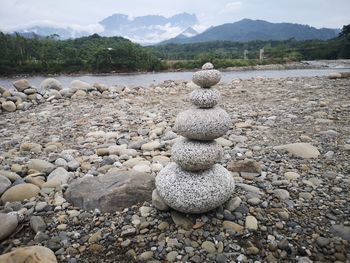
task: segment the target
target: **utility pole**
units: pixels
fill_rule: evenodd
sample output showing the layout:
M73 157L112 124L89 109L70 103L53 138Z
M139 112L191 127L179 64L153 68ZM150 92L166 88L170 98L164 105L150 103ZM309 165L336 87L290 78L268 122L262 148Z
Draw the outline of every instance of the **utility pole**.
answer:
M259 60L261 60L261 62L264 58L264 48L262 48L261 50L260 48L259 56Z
M247 59L248 51L249 50L244 50L244 60L247 60L248 58Z

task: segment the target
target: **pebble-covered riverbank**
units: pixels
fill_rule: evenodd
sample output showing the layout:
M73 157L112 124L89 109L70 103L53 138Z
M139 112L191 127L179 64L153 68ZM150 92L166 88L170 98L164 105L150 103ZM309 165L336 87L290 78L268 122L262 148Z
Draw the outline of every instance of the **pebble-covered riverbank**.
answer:
M222 95L221 105L229 114L233 122L229 132L217 141L224 147L223 166L230 170L236 182L234 198L217 210L201 215L186 216L172 211L160 212L151 205L152 179L170 160L170 150L177 136L172 130L177 113L191 106L187 95L194 89L191 83L169 81L149 88L108 87L77 82L74 89L50 89L51 94L38 96L30 101L24 98L14 101L12 94L2 94L2 101L12 101L17 110L13 112L3 109L0 115L0 253L4 254L0 260L35 252L42 256L41 262L90 262L328 262L346 262L350 260L350 208L349 204L350 170L350 79L307 78L263 79L235 80L217 87ZM118 188L119 201L96 199L99 210L82 209L70 203L68 198L77 203L84 201L85 208L92 204L88 194L101 196L112 188ZM124 173L136 175L135 184L126 180L102 182L102 176L117 177ZM138 189L130 199L123 198L133 186ZM80 177L97 183L86 184L76 183ZM147 200L135 205L128 204L138 198ZM30 97L32 91L27 86L22 92ZM76 196L84 188L87 196ZM16 248L36 245L24 251ZM53 254L39 246L49 247Z

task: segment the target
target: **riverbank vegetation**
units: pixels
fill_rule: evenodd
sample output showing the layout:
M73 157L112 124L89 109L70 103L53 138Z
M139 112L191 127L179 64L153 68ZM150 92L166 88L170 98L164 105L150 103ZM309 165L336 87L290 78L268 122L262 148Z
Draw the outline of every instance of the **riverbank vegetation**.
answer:
M253 41L245 43L238 42L222 41L188 44L172 44L143 47L121 37L102 37L96 34L87 37L65 40L58 40L57 36L25 38L17 34L11 35L0 33L0 75L25 74L41 74L89 72L98 73L174 70L199 68L204 62L211 61L219 68L250 66L261 64L284 63L292 61L326 59L350 58L350 25L346 25L337 38L325 41L316 40L304 41L296 41L292 39L281 41ZM263 48L263 55L261 60L260 53Z

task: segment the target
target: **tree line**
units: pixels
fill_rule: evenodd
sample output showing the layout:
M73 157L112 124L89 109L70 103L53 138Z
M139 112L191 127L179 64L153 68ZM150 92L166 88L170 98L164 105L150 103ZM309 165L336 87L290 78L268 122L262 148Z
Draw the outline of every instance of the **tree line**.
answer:
M121 37L102 37L96 34L87 37L65 40L58 40L56 35L45 37L35 36L31 38L26 38L18 34L11 35L0 33L0 75L23 74L47 74L93 72L99 73L122 72L153 71L172 69L191 69L198 68L207 61L213 62L217 68L222 68L238 66L247 66L259 64L280 63L291 61L326 59L350 58L350 25L345 25L342 30L339 37L325 41L318 40L298 41L291 39L283 41L252 41L244 43L240 42L219 41L189 44L172 44L143 47ZM264 49L264 60L259 60L259 49ZM245 60L243 53L247 50Z
M162 69L162 63L152 51L121 37L102 37L96 34L87 37L65 40L57 40L56 36L44 37L36 36L32 38L25 38L18 34L11 35L0 33L0 74L5 75L26 73L31 74L73 73L84 72L110 72L114 71L119 72L152 71Z
M283 63L291 61L329 59L350 59L350 24L343 27L339 37L328 40L315 40L297 41L293 39L289 39L284 41L258 41L242 42L220 41L186 44L169 44L150 47L156 54L160 58L169 62L170 66L174 68L190 68L197 67L206 61L211 61L218 67L242 66L246 66L258 64ZM259 55L260 49L264 49L264 60L259 60ZM246 49L246 58L243 57Z

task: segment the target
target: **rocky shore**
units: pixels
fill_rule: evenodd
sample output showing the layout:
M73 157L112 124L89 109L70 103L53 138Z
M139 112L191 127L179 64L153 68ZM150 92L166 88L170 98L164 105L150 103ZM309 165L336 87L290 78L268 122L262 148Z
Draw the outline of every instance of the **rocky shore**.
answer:
M348 262L350 258L350 176L350 125L349 78L329 79L325 77L272 79L254 78L247 80L237 80L217 85L223 98L219 105L227 111L232 121L229 131L216 141L225 149L221 164L230 171L236 182L236 188L232 199L217 209L201 215L185 215L174 211L160 212L151 203L154 177L171 159L171 146L180 138L172 131L177 113L190 107L189 93L194 89L193 83L167 81L157 86L132 88L121 86L107 87L101 84L89 84L77 80L67 88L51 79L36 89L24 81L17 83L17 94L1 89L0 141L0 262L23 258L35 254L40 262L288 262Z

